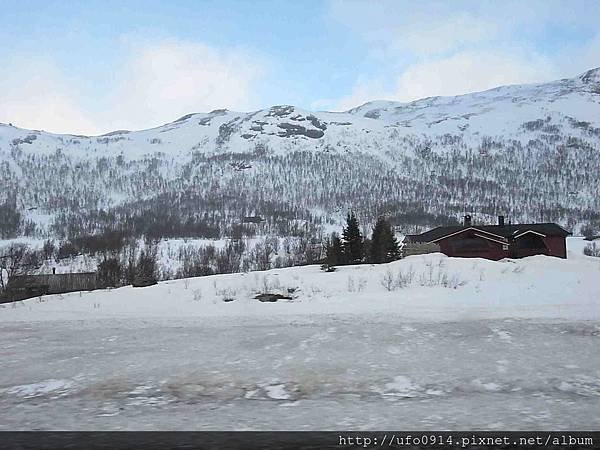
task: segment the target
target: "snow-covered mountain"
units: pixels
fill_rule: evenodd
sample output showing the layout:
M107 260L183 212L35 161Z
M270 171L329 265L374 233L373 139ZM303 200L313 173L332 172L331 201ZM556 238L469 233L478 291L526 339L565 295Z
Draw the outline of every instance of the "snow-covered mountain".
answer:
M393 126L413 129L411 133L424 134L454 134L461 132L468 136L484 135L528 139L527 132L537 129L534 123L540 119L545 122L551 122L561 128L587 128L592 126L597 128L600 124L599 110L600 106L600 68L596 68L572 79L566 79L544 84L504 86L481 92L452 97L431 97L409 103L402 104L395 102L371 102L349 111L353 114L382 120ZM588 122L587 126L573 121Z
M298 233L298 227L322 228L325 223L336 224L350 206L366 224L383 212L405 228L451 222L467 210L483 221L501 212L519 220L553 220L568 226L600 220L600 67L576 77L543 84L510 86L454 97L432 97L409 103L374 101L345 112L309 112L293 106L279 106L248 113L223 110L187 115L166 125L144 131L117 131L100 136L59 135L0 124L0 179L2 183L0 232L3 237L26 234L69 236L97 232L108 227L126 227L142 233L151 223L174 234L227 235L248 216L260 216L267 220L267 231L279 234ZM203 223L202 231L182 228L185 223ZM165 223L165 216L177 223Z
M270 144L273 150L286 150L288 141L301 148L316 149L346 140L349 145L367 144L367 148L378 147L370 144L374 139L364 139L364 135L369 133L384 134L392 129L403 135L427 135L459 134L471 137L481 135L530 139L529 131L536 130L535 124L523 125L540 119L560 127L580 131L600 127L600 67L576 77L543 84L503 86L486 91L451 97L431 97L408 103L388 101L373 101L345 112L310 112L293 106L283 105L248 113L223 110L186 115L171 123L152 129L134 132L122 130L95 137L68 135L57 135L36 131L24 130L1 124L3 148L6 144L27 144L37 152L54 151L57 144L80 150L105 153L123 153L129 157L151 154L159 151L171 154L181 154L194 150L213 151L225 148L238 151L252 148L256 142Z

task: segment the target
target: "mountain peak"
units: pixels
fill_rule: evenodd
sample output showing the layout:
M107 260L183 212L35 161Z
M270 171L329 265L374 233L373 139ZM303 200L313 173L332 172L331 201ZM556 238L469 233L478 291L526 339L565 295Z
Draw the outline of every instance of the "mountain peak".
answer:
M579 77L583 82L587 84L590 83L600 83L600 67L589 70Z

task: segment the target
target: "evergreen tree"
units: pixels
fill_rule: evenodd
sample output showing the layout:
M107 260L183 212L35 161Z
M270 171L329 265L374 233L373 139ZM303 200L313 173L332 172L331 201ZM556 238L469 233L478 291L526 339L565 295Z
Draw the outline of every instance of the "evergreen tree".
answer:
M148 249L144 249L140 252L135 269L135 277L133 283L133 287L140 287L149 286L157 283L157 266L156 247Z
M104 258L104 260L98 264L97 275L98 283L100 287L117 287L121 285L122 273L123 271L119 259L115 257Z
M363 252L364 258L363 258L365 262L370 262L371 248L372 243L370 239L365 236L363 240Z
M395 237L392 229L388 221L384 217L379 217L373 230L372 241L370 246L369 259L370 263L383 263L392 261L399 258L399 250L398 243Z
M347 214L347 225L343 230L343 250L345 262L351 264L361 263L363 259L363 238L360 232L358 220L352 211Z
M22 218L20 213L17 209L16 204L12 204L7 202L7 203L0 205L0 239L9 239L18 236L19 228Z
M326 243L326 264L331 267L344 263L344 256L343 252L342 241L337 233L332 233L330 237Z
M49 239L45 241L43 245L42 252L44 260L48 260L52 258L54 256L56 249L55 245L53 240Z

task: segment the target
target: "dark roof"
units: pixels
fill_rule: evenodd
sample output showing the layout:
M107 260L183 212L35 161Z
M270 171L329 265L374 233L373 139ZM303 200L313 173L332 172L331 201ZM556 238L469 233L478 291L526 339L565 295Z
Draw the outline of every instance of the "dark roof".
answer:
M501 226L499 225L483 225L461 226L454 226L438 227L418 235L407 235L405 239L409 242L430 242L444 237L457 232L471 228L490 233L499 236L507 238L518 235L527 231L534 231L549 236L560 236L565 237L572 234L571 233L555 223L539 223L535 224L513 224Z

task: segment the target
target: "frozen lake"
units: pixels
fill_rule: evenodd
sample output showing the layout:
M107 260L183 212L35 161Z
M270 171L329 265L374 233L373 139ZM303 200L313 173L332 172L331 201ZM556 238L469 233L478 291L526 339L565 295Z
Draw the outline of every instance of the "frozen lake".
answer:
M322 315L309 316L228 317L68 320L2 323L0 327L0 429L139 430L167 430L412 429L598 429L600 425L600 322L514 319L472 320L442 322L408 321L392 314Z

